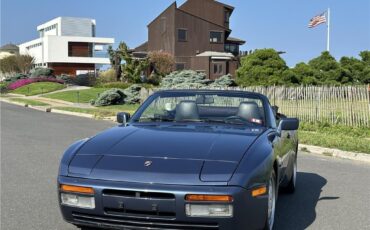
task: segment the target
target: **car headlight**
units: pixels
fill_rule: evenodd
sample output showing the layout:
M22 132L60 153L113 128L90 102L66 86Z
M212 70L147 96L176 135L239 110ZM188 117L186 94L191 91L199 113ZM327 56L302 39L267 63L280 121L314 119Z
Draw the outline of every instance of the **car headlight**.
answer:
M61 185L60 188L61 204L74 207L90 209L94 209L95 207L94 189L89 187L85 187L70 185Z
M232 217L233 215L233 205L229 204L186 204L186 214L187 216L196 217Z
M94 197L76 194L68 193L61 193L61 203L64 205L76 207L80 208L93 209L95 208L95 201Z

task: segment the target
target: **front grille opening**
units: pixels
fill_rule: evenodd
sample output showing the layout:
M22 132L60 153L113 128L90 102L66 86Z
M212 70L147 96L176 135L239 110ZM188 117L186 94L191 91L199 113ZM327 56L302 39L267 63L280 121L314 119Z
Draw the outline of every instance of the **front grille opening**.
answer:
M109 208L105 208L105 213L113 215L131 214L134 215L145 216L149 216L168 217L175 217L176 215L175 213L171 212L166 212L148 211L143 211L127 209L119 209Z
M118 190L103 190L103 195L110 196L129 197L135 198L152 199L175 199L175 195L170 193L166 193L148 192L136 191Z
M192 230L215 230L219 229L218 223L201 223L183 222L172 220L168 220L142 219L127 217L121 217L101 216L74 212L72 213L75 223L86 224L94 226L115 228L142 229L158 229L185 230L183 229Z

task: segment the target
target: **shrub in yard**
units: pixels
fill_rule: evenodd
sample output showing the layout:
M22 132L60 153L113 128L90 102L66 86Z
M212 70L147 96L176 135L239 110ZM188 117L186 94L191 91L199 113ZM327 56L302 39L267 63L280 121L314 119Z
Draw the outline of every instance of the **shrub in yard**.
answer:
M90 74L79 74L81 75L77 75L74 80L74 83L79 86L94 86L96 84L96 80L95 76L94 76Z
M124 90L123 91L126 96L126 98L124 100L125 104L135 104L140 103L141 97L140 98L140 93L142 86L137 84L135 84Z
M56 76L56 79L63 81L66 84L75 84L75 78L76 77L65 74L60 75Z
M224 88L234 86L236 85L234 80L233 80L231 75L229 74L227 75L225 75L215 80L210 86L216 88Z
M118 89L111 89L102 93L96 100L92 100L90 103L95 106L107 106L111 105L124 104L124 99L125 101L126 96L122 90Z
M0 83L0 93L2 94L7 92L8 90L8 84L10 83L2 82L4 83Z
M97 85L96 87L99 88L116 88L125 89L131 86L131 84L130 83L118 82L109 82L111 83L106 83Z
M213 82L207 78L204 73L198 73L194 71L190 70L185 70L183 71L176 71L168 75L162 79L161 87L164 88L223 88L232 86L236 85L234 80L232 79L231 75L226 75L221 77L217 79Z
M36 68L32 70L31 71L31 78L36 78L41 76L45 76L49 77L53 76L54 70L49 68Z
M98 82L101 84L115 82L117 81L116 74L115 70L112 68L110 69L109 69L105 71L103 71L99 73Z
M23 86L34 83L39 82L53 82L63 84L65 83L61 80L60 80L53 78L39 77L41 78L33 78L21 79L9 84L7 88L10 90L14 90Z
M25 79L29 77L28 76L24 74L18 73L16 74L15 75L10 77L6 79L5 78L5 82L12 83L16 81L21 79Z
M143 86L136 84L135 84L124 90L115 88L116 89L111 89L104 92L95 100L90 101L91 105L98 106L105 106L121 104L135 104L139 103L141 99L140 94L141 89Z
M206 80L206 75L203 73L198 73L194 71L190 70L185 70L183 71L177 71L173 72L162 79L161 86L161 87L166 88L200 88L211 83L211 80L207 79Z
M161 51L153 51L148 54L150 64L154 67L154 69L155 73L161 76L164 76L172 72L173 68L175 64L175 60L173 55L169 53Z

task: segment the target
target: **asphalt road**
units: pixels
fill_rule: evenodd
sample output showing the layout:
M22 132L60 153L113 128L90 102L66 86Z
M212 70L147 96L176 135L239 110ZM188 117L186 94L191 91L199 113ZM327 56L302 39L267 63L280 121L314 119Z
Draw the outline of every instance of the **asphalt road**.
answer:
M59 212L56 189L56 179L59 161L64 149L76 140L89 136L116 124L109 122L99 121L63 115L51 114L17 106L1 103L1 216L1 224L0 229L33 229L37 230L52 229L75 229L74 227L64 222ZM343 160L300 153L299 158L299 169L296 194L292 195L280 194L277 206L276 229L370 229L370 165L347 160Z

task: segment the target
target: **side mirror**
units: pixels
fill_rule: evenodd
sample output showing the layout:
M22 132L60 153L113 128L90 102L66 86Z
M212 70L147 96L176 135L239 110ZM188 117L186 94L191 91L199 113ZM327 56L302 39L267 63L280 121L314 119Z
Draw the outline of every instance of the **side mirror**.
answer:
M279 128L282 131L284 131L297 130L299 127L299 120L296 118L284 118L280 121Z
M124 125L122 126L127 126L127 123L130 118L130 114L125 112L121 112L117 114L117 121L118 123Z

